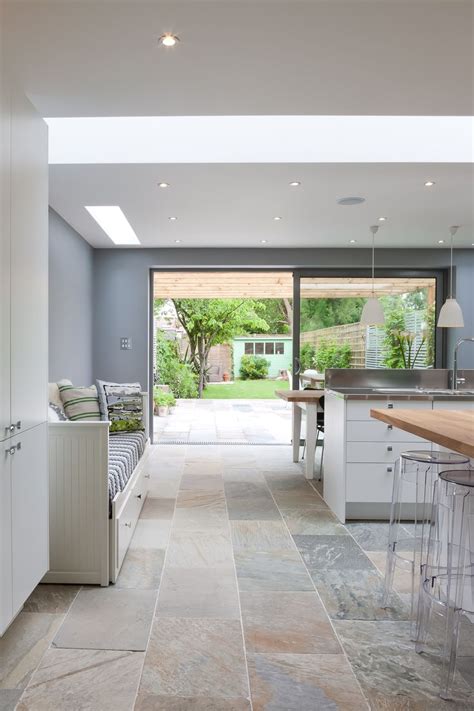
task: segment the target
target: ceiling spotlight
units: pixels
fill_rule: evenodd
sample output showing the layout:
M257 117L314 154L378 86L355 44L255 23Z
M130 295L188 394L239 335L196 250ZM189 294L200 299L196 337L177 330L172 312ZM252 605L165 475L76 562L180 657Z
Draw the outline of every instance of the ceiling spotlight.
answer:
M435 185L435 182L433 181L427 181L423 184L427 187L431 187Z
M260 240L260 242L261 244L265 244L269 242L267 241L269 240L264 239Z
M175 46L179 41L179 37L171 33L165 33L159 38L159 42L161 45L169 48Z
M351 239L350 238L349 243L352 244L356 243L356 240L355 239Z
M388 219L387 218L382 216L383 217L379 217L378 220L378 221L383 222L384 222Z
M176 221L178 218L175 216L171 216L167 219L169 219L169 221Z
M167 188L169 187L169 183L165 182L161 182L157 185L161 188Z
M347 206L360 204L364 202L365 202L365 198L361 197L354 196L350 196L348 197L344 197L337 200L337 203L340 205Z
M280 216L276 216L272 219L274 219L274 221L281 221L282 219L282 217Z
M445 240L441 239L439 241L438 239L438 244L444 244Z
M292 187L296 187L301 185L301 182L299 181L293 181L288 184Z

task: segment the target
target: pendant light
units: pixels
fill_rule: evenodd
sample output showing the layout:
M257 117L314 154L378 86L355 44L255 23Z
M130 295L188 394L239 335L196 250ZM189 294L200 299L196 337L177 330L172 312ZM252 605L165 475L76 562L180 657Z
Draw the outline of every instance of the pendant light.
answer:
M364 305L361 316L360 323L367 325L383 325L385 322L384 312L381 304L379 300L375 295L375 279L374 275L375 263L375 236L379 228L379 225L372 225L370 228L372 235L372 291L371 296Z
M450 257L450 293L449 298L447 298L440 311L437 326L447 328L460 328L464 326L463 314L460 306L457 301L453 296L453 247L454 237L458 229L458 226L452 226L450 229L451 238Z

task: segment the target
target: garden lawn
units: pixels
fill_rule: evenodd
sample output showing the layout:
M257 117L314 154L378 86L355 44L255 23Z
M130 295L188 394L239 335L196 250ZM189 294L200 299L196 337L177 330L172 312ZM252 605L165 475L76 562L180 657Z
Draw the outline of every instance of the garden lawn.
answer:
M231 383L214 383L208 384L203 393L203 399L269 399L276 398L275 390L286 390L290 387L287 380L276 381L276 380L263 380L238 380Z

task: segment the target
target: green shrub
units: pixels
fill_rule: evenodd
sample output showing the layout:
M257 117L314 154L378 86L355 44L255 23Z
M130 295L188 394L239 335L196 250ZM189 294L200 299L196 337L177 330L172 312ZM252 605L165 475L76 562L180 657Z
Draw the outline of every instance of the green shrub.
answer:
M156 406L167 406L171 407L175 406L176 400L173 394L164 391L160 389L155 389L154 394L154 402Z
M239 371L241 379L246 380L250 380L265 379L268 375L269 368L270 364L268 360L260 356L246 355L241 356L240 368Z
M181 360L177 343L165 338L162 332L158 331L156 341L156 359L157 383L168 385L173 394L177 398L196 398L198 394L197 382L197 378L190 364Z
M329 368L349 368L351 363L352 353L350 346L347 344L337 344L324 341L321 341L314 358L314 364L318 372L324 373L325 370Z
M308 369L313 369L315 365L314 361L315 357L316 351L315 347L310 343L306 343L301 346L300 351L300 367L302 372Z

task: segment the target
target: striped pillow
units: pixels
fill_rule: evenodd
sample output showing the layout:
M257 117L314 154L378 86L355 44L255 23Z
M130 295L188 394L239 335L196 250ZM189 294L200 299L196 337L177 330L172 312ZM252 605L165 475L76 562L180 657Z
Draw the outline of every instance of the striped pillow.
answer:
M58 383L60 395L66 415L70 421L93 421L100 420L100 414L97 390L95 386L83 387L85 386L73 386L69 381L62 381Z

